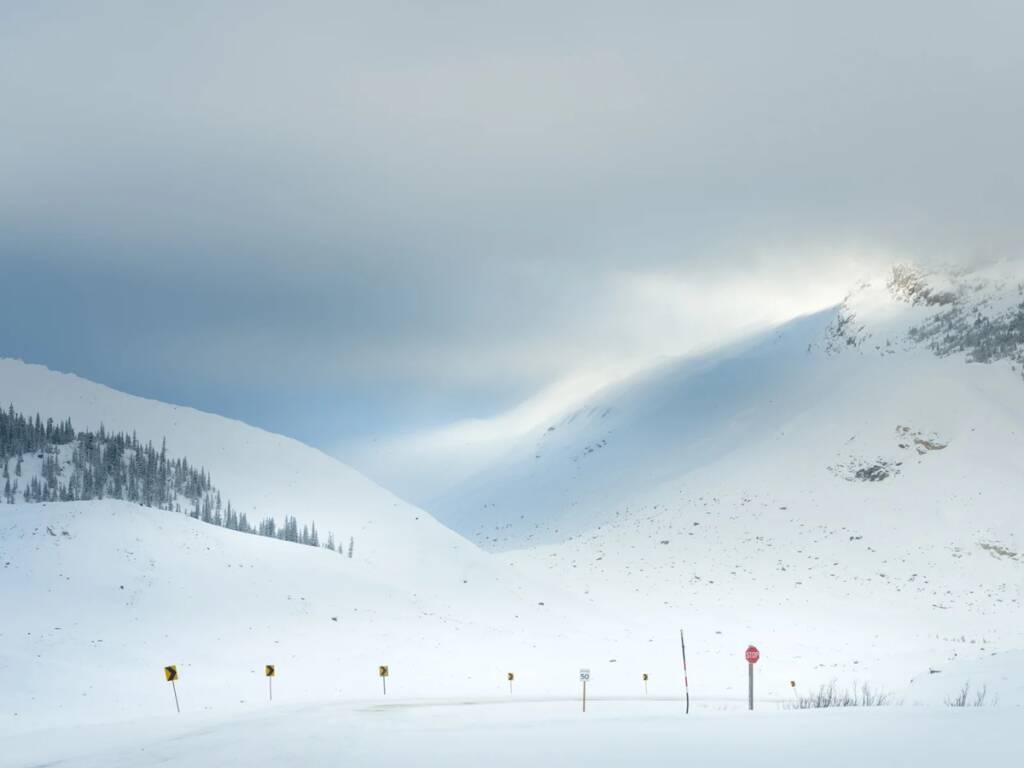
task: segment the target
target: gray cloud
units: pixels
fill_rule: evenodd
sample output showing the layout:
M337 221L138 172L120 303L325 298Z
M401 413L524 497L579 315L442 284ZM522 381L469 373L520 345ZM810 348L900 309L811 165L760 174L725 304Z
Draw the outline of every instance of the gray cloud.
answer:
M1022 52L1016 38L1024 13L1016 3L657 3L645 4L199 3L129 3L6 5L0 14L0 268L51 297L45 314L25 295L0 307L15 352L134 390L217 408L324 442L328 432L486 412L580 368L606 365L618 358L676 352L782 312L780 296L809 282L828 295L859 268L893 258L968 259L1017 254L1021 241ZM273 410L297 395L332 413L299 424ZM763 297L743 288L743 306L726 301L733 285L763 284ZM229 395L242 389L263 393L242 404ZM102 334L118 326L117 345Z

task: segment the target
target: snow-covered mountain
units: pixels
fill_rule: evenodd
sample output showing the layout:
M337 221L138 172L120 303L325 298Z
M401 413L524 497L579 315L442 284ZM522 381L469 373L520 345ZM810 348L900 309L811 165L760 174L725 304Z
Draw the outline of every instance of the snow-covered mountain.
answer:
M514 446L506 459L427 505L441 520L534 573L556 578L596 606L618 606L655 635L674 619L711 638L745 636L787 660L775 682L821 675L905 683L912 671L1024 648L1024 449L1024 382L1020 371L1024 340L1024 274L1014 264L951 276L903 268L857 287L841 305L699 358L672 362L599 393ZM729 670L728 643L722 660L705 659L715 678Z
M750 467L729 477L730 484L746 485L771 465L791 487L837 488L856 496L873 480L872 492L892 492L932 480L930 470L958 467L1006 473L1008 481L1017 482L1020 456L1013 448L1024 416L1024 270L1007 267L952 276L898 268L884 278L861 285L838 307L796 320L729 347L697 357L670 362L600 392L524 438L491 467L423 504L443 521L493 550L560 540L618 518L655 490L723 462Z

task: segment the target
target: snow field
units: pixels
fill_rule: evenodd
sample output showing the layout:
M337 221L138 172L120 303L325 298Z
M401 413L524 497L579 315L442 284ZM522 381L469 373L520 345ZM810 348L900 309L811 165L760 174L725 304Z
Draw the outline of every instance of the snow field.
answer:
M574 702L408 701L386 703L353 702L279 707L237 717L168 716L114 726L28 733L5 740L5 764L17 768L53 763L72 768L143 768L150 765L231 766L329 765L386 766L407 765L448 767L549 765L572 766L677 766L681 764L733 768L752 765L785 768L808 765L953 768L968 765L1013 765L1020 760L1020 711L993 709L961 710L917 708L681 714L677 702L593 700L583 715Z

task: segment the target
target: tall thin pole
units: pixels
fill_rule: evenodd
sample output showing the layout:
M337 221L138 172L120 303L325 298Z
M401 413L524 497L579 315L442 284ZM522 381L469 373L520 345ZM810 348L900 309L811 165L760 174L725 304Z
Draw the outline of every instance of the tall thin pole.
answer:
M269 699L272 703L272 682L273 678L272 676L268 676L269 695Z
M754 665L752 662L748 662L748 686L749 706L749 710L753 712L754 706L754 696L753 692L754 682Z
M586 685L587 681L583 680L582 704L582 710L585 714L586 710Z
M686 704L685 713L689 715L690 707L690 698L688 684L688 676L686 655L684 635L682 629L680 629L680 633L684 676L685 698Z
M176 692L176 688L174 680L172 678L172 691L173 689L177 713L181 714L180 713L180 708L178 698Z

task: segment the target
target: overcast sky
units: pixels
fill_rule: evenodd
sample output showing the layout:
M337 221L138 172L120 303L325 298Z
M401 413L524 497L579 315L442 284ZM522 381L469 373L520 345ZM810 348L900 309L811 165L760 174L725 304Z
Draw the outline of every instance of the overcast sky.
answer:
M568 379L592 382L661 355L686 352L836 301L860 275L897 260L967 260L1017 254L1022 241L1023 12L1021 3L874 2L528 3L0 2L0 354L48 364L131 392L226 413L336 451L466 418L492 416Z

